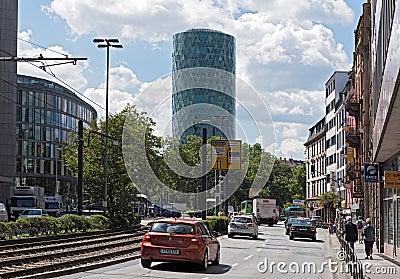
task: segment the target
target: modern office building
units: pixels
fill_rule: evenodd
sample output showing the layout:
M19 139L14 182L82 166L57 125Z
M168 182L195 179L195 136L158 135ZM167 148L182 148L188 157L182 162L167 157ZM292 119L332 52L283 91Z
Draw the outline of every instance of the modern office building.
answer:
M69 197L75 190L76 179L66 168L62 157L63 147L71 143L71 139L68 136L71 131L77 132L78 121L82 120L85 127L91 121L97 118L97 113L94 108L82 100L74 93L62 86L51 81L28 76L18 75L17 84L18 83L16 113L16 125L13 132L16 136L16 160L14 159L16 168L15 177L15 185L35 185L45 187L45 194L63 194Z
M16 145L16 133L15 135L16 120L17 78L17 67L15 62L10 62L0 61L0 202L4 201L1 197L8 195L8 187L14 183L15 171ZM0 58L11 57L17 57L17 52L18 1L0 1Z
M184 141L188 135L202 136L203 127L207 129L207 137L218 136L235 139L235 118L236 114L235 105L236 90L235 59L235 37L212 29L192 29L173 35L172 72L172 126L173 136Z

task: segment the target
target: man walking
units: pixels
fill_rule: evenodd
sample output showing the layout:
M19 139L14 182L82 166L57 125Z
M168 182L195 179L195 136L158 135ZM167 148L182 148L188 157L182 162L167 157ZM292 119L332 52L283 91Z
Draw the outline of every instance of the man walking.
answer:
M356 225L357 223L358 236L358 240L361 245L363 243L363 239L362 234L364 225L364 221L363 221L361 216L359 216Z
M373 259L372 257L373 245L375 241L375 230L374 226L371 225L371 221L370 218L367 218L366 220L366 224L363 229L363 234L365 250L366 255L365 259Z
M357 242L358 236L357 226L352 222L351 216L347 216L346 219L346 224L344 225L344 229L342 235L346 236L345 237L345 240L349 243L350 247L354 250L354 244L356 240Z

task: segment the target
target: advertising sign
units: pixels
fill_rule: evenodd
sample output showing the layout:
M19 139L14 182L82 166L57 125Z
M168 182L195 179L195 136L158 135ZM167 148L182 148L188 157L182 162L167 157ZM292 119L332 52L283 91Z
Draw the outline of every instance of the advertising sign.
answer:
M215 170L241 170L241 147L242 143L241 140L211 140L211 144L213 148L212 155L212 160L213 164L212 169Z
M400 171L385 171L385 188L400 188Z
M378 170L378 164L374 164L364 163L364 181L367 182L377 182L379 181Z

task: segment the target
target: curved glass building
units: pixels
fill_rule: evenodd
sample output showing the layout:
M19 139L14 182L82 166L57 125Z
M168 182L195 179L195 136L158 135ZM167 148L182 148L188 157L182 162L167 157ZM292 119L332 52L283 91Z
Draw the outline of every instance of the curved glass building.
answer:
M97 112L93 107L79 98L76 94L64 87L54 82L29 76L17 75L16 127L16 162L15 185L37 185L45 188L45 193L49 195L60 194L72 198L75 193L76 178L67 169L62 158L63 147L71 142L68 135L71 131L77 132L79 119L83 121L85 127L93 120L97 118Z
M233 36L217 31L209 29L191 29L173 35L172 72L172 126L173 136L184 141L188 135L202 136L202 130L206 127L208 138L215 136L231 139L235 139L235 113L236 81L235 40Z

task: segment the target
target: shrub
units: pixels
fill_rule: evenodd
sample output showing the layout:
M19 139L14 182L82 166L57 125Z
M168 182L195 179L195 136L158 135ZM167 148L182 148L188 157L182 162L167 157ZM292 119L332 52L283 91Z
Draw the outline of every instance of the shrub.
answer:
M229 218L225 216L207 216L207 220L203 221L211 232L213 231L217 231L219 233L223 234L227 233L227 229L229 224Z
M76 215L71 214L67 214L60 217L61 228L65 233L72 232L73 232L74 228L75 228L74 217Z
M100 230L104 230L110 228L111 224L111 223L110 219L105 216L101 215L92 215L91 217L90 215L89 221L91 229L97 230L96 229Z

